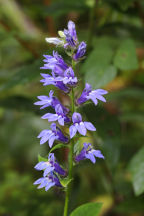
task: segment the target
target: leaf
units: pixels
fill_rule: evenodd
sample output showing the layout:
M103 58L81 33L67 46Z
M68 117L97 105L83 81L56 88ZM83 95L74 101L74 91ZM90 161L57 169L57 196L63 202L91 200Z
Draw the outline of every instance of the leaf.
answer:
M123 70L134 70L138 69L138 60L136 55L136 51L134 42L130 39L123 41L118 49L114 58L114 64L118 69Z
M129 165L128 169L130 172L132 176L132 181L134 189L134 191L137 196L143 193L144 191L144 146L143 148L139 150L139 152L135 154L135 155L132 159Z
M91 52L86 61L83 65L82 69L80 69L84 72L88 72L86 71L91 67L95 67L95 65L109 65L111 63L113 54L113 50L112 49L108 43L108 41L98 40L96 40L94 50Z
M103 45L103 40L102 40L98 42L100 43L95 43L95 48L88 57L86 61L83 65L80 72L85 74L85 81L89 83L94 87L92 88L98 88L103 86L107 84L115 78L117 72L115 66L114 66L110 63L112 62L113 50L107 41L106 40Z
M64 178L62 179L60 179L60 183L61 183L63 187L67 187L67 185L74 179Z
M49 154L50 153L57 149L64 148L69 148L69 145L61 144L61 143L56 145L50 150Z
M36 60L34 63L24 66L18 69L18 70L14 76L9 79L9 81L4 84L0 87L0 91L3 91L11 88L16 86L17 85L23 85L34 80L36 78L40 76L40 72L39 70L41 63L39 60Z
M117 73L117 72L116 68L112 65L107 66L101 65L93 65L95 66L91 66L86 74L85 79L85 81L92 85L93 88L99 88L104 86L110 82L114 79Z
M43 157L39 155L38 156L38 160L39 162L44 161L48 161L48 159Z
M70 215L71 216L95 216L99 215L102 205L102 203L86 203L88 204L84 204L75 209Z

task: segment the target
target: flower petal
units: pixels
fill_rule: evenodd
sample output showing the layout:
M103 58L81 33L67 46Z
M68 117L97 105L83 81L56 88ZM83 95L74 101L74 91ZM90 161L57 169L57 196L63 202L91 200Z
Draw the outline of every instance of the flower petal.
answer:
M71 125L69 129L70 137L71 138L73 138L75 135L77 131L76 127L73 125Z
M91 153L87 154L86 153L86 158L91 160L92 163L95 163L96 161L96 160L93 154Z
M59 115L58 121L61 126L64 126L64 117L60 116Z
M88 122L84 122L84 124L87 129L88 130L92 131L96 131L96 129L92 123Z
M84 136L85 136L87 131L85 126L83 122L79 122L81 123L77 124L77 129L80 134Z
M55 183L53 182L49 182L45 188L45 191L48 191L51 187L55 185Z
M56 138L56 136L54 135L50 137L49 142L49 147L51 148Z
M48 166L44 171L43 176L46 177L48 173L49 173L54 170L54 167L50 166Z

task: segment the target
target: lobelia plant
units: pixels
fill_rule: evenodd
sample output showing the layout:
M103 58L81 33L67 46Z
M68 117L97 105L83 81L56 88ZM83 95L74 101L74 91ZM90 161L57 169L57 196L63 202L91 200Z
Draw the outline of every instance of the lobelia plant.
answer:
M91 143L84 143L82 148L75 156L74 147L80 137L86 135L87 131L96 131L96 129L92 123L83 120L80 113L76 112L76 108L91 99L96 106L98 104L98 100L105 102L106 101L103 95L107 94L107 91L102 89L93 90L90 84L86 83L85 87L80 97L76 99L74 90L77 86L79 81L75 73L75 67L78 62L82 60L85 54L86 50L86 43L84 42L79 43L76 32L75 25L72 21L68 21L68 29L64 29L64 31L58 31L60 38L46 38L47 42L63 47L66 52L71 59L71 65L65 62L61 56L57 52L53 51L53 55L44 55L44 66L40 68L46 70L51 70L51 74L43 73L40 75L44 78L40 81L45 85L53 85L61 90L70 97L70 104L69 108L65 107L59 100L59 99L54 96L54 92L52 90L49 92L49 96L38 96L39 101L35 102L35 105L39 105L43 109L50 106L55 110L55 114L51 113L47 113L41 117L44 119L48 119L49 122L52 122L50 131L49 129L43 130L38 136L40 139L40 144L48 143L50 148L52 148L50 152L49 151L48 159L42 158L40 160L36 165L35 168L37 170L43 171L43 176L34 182L34 185L38 185L38 189L45 188L45 192L54 186L66 189L65 190L65 195L64 216L68 216L68 207L72 183L71 181L73 177L73 167L78 164L82 160L89 159L92 163L96 163L96 158L104 158L100 150L95 150ZM51 153L53 150L61 147L65 147L69 148L68 157L67 171L62 168L55 157L54 153ZM64 133L64 126L69 128L69 135ZM53 144L58 142L62 144L57 144L52 149ZM61 129L60 129L57 125L61 125Z

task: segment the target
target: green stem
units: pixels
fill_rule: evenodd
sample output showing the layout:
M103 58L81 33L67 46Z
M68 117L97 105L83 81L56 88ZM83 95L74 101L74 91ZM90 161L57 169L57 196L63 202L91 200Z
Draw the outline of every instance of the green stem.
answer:
M71 143L69 153L68 168L69 166L69 174L68 176L69 180L72 179L73 173L73 157L74 141L74 137L71 141ZM70 182L67 187L66 190L65 200L64 211L64 216L67 216L68 214L68 207L70 195L71 191L72 183ZM73 114L75 110L74 97L74 90L72 87L71 96L71 111Z

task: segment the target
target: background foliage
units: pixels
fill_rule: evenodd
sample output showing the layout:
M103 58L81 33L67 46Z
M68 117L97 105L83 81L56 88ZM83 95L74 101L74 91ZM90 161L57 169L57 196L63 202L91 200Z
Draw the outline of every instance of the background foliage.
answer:
M39 82L40 76L40 67L42 63L43 54L52 52L52 47L45 43L45 37L56 36L57 30L65 28L69 19L75 21L80 39L87 41L88 45L87 57L80 66L77 72L81 81L78 91L82 91L85 82L89 82L95 88L104 88L108 90L107 102L104 106L100 105L96 106L88 104L80 110L96 126L97 131L91 139L96 147L100 148L105 156L105 161L100 160L94 165L86 161L75 168L75 177L71 203L71 210L84 203L95 201L103 203L101 215L141 215L144 211L144 149L143 145L144 135L144 24L144 2L140 0L75 0L71 1L63 0L23 0L19 1L13 0L0 0L0 123L0 167L1 173L0 182L0 216L20 216L57 216L62 215L64 196L63 191L51 190L47 193L41 190L37 190L33 185L34 180L40 176L33 168L37 160L38 153L44 157L49 150L47 145L39 147L39 141L36 137L41 130L48 127L48 122L39 119L43 112L33 105L37 95L48 94L49 87L43 88ZM65 148L57 156L61 162L66 160L67 152ZM67 104L67 98L58 91L58 96Z

